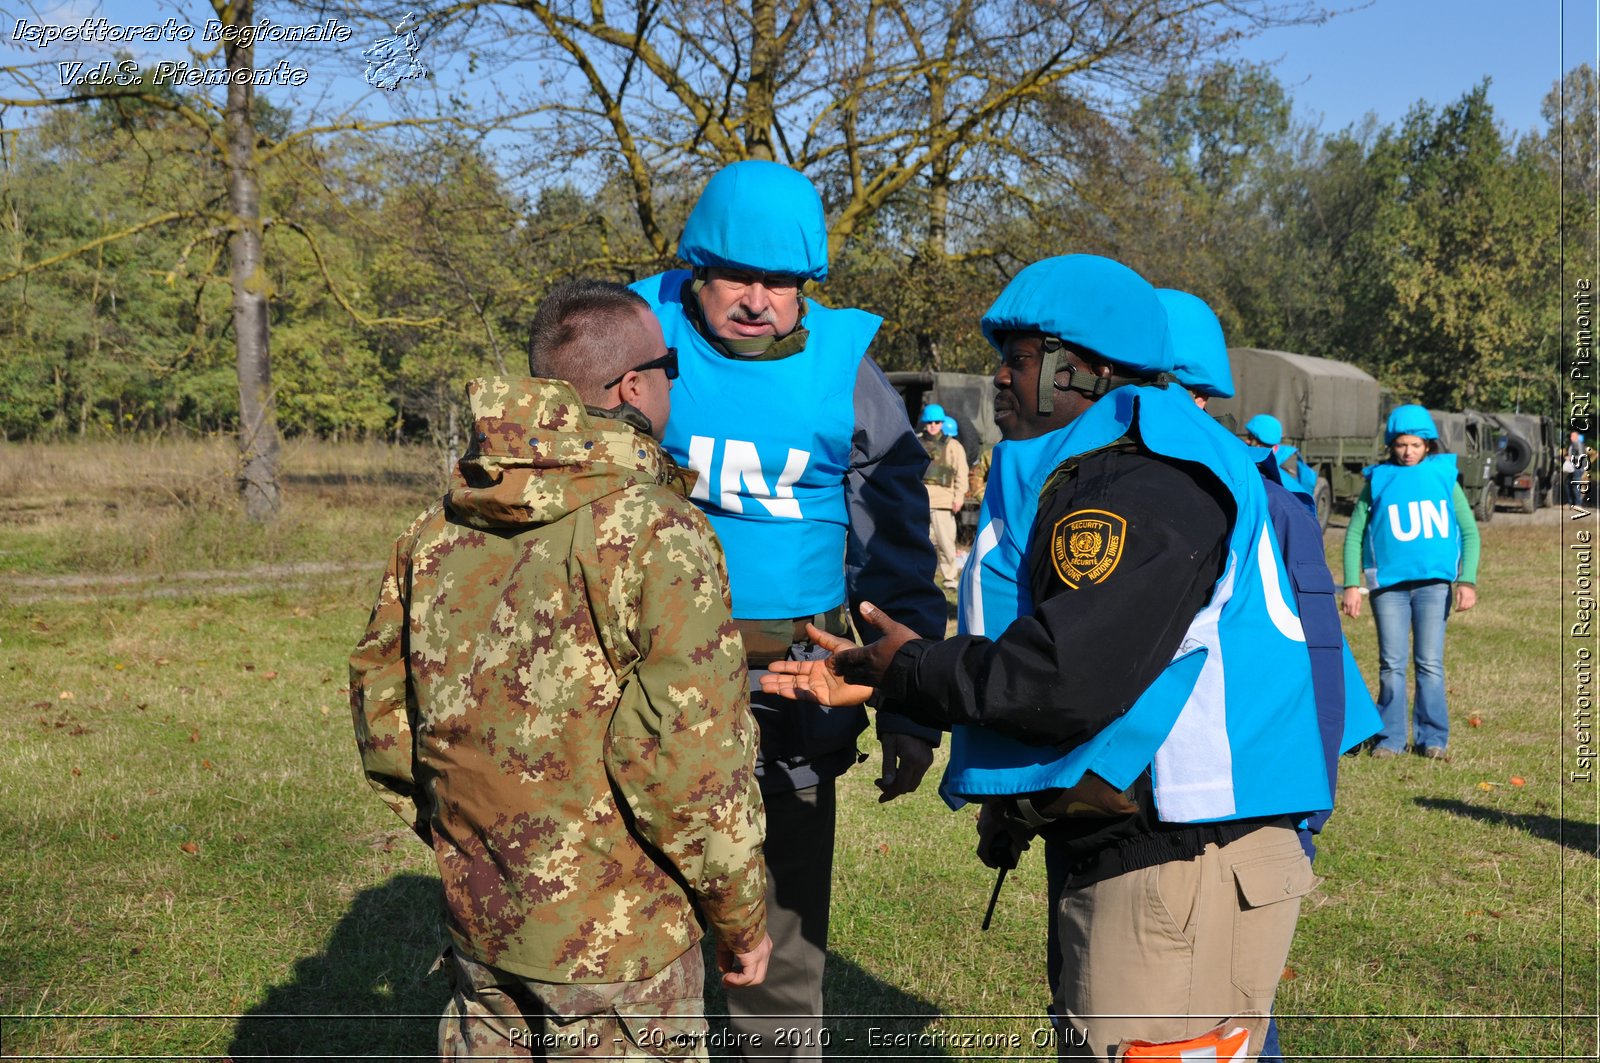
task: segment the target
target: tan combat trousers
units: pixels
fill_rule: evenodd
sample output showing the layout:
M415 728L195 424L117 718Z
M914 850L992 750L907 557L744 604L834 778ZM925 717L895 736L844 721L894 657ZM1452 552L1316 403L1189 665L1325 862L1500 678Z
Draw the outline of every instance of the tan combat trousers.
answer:
M1301 900L1318 882L1291 826L1265 826L1220 848L1212 844L1195 860L1177 860L1130 872L1081 888L1064 890L1057 902L1064 963L1056 1010L1064 1017L1059 1056L1116 1061L1123 1041L1168 1042L1197 1037L1221 1025L1250 1030L1248 1059L1256 1059L1297 921Z

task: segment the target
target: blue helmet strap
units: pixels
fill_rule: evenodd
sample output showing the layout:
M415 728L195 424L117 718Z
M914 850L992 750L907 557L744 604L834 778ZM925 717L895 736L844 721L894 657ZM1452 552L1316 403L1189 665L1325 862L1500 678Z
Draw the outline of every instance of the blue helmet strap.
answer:
M1067 379L1064 383L1057 380L1060 353L1065 347L1063 341L1055 337L1045 337L1041 347L1041 360L1038 387L1038 413L1045 416L1053 411L1054 391L1075 391L1088 397L1092 400L1104 396L1116 383L1111 377L1101 377L1090 371L1077 367L1070 368Z

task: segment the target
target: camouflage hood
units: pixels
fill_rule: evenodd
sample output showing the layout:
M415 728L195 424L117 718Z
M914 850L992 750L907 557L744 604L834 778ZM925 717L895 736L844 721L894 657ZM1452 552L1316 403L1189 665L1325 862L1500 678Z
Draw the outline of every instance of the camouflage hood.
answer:
M621 421L591 415L570 384L559 380L493 378L472 380L467 389L474 426L470 450L461 460L446 502L454 518L482 528L518 527L552 522L609 495L643 483L667 485L686 497L695 475L679 467L655 440Z

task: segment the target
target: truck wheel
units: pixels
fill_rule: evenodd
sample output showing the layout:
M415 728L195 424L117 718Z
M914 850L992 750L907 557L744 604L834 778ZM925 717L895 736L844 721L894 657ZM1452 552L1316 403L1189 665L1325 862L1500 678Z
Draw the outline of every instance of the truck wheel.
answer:
M1495 510L1496 489L1492 483L1484 486L1476 504L1473 508L1474 514L1479 523L1487 523L1491 521Z
M1533 454L1532 448L1521 436L1508 430L1505 434L1505 446L1496 453L1494 469L1496 475L1502 477L1513 477L1520 473L1528 466Z
M1527 514L1534 514L1540 506L1540 492L1536 480L1519 499L1521 511Z
M1326 530L1331 519L1332 507L1332 494L1330 485L1326 477L1319 475L1314 490L1314 497L1317 519L1322 530Z

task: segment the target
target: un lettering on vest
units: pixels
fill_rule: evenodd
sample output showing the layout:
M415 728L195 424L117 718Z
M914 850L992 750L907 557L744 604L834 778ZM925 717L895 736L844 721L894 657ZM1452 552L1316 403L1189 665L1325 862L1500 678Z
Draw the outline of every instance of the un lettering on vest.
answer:
M748 498L760 503L771 516L799 520L804 518L799 502L794 496L794 489L808 466L811 456L810 452L789 447L782 470L764 469L756 445L750 441L730 439L720 441L721 460L719 469L716 460L719 441L712 437L693 435L690 439L688 450L688 466L699 475L690 497L699 501L712 502L712 483L717 485L716 505L728 513L741 514L745 512L743 499ZM775 476L775 487L768 487L770 476Z
M1397 541L1410 542L1420 537L1424 539L1449 537L1448 511L1449 502L1445 500L1429 501L1411 501L1405 504L1404 527L1402 521L1401 507L1395 503L1387 506L1390 532Z

